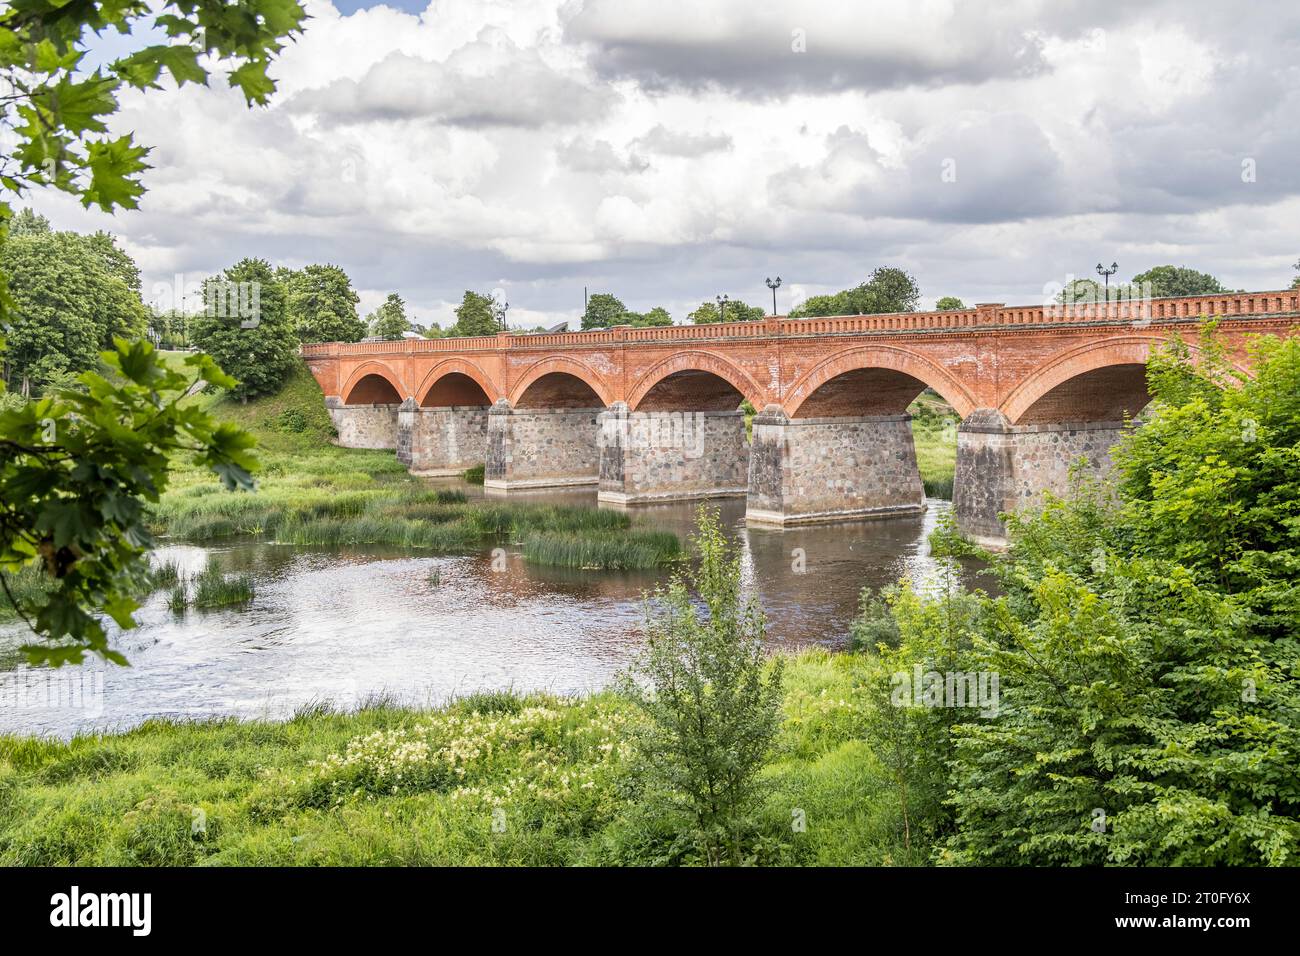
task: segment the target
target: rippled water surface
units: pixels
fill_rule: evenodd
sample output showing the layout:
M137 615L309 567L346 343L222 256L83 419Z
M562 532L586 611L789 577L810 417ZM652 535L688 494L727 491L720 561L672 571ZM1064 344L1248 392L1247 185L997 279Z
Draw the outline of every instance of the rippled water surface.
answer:
M421 704L480 689L550 690L568 693L599 688L629 661L641 643L642 595L667 578L665 573L600 573L532 567L510 548L505 571L493 572L489 550L469 556L422 556L382 549L323 551L247 541L217 548L167 546L157 556L179 560L190 574L218 554L224 567L256 574L256 598L245 608L175 614L165 606L166 593L155 594L137 615L140 626L115 638L132 665L125 668L96 663L55 671L25 668L12 650L26 638L19 625L0 626L0 730L65 735L85 730L129 727L151 717L286 716L305 703L326 700L348 707L379 693ZM757 589L769 617L769 639L775 647L844 646L861 588L882 586L908 574L923 585L935 574L925 539L949 503L931 500L924 516L776 531L745 528L743 499L715 501L743 554L747 585ZM695 504L683 503L636 510L645 522L686 535L692 526ZM537 501L595 505L595 491L537 494ZM794 573L795 549L803 549L806 573Z

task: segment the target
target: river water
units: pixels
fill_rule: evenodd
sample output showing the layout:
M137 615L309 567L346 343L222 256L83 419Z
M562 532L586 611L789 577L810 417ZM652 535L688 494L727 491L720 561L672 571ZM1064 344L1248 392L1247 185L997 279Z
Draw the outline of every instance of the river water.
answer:
M139 628L114 634L114 643L132 663L128 668L95 662L61 669L27 668L13 650L27 639L21 625L0 625L0 732L59 735L132 727L151 717L285 717L318 700L349 708L382 693L415 705L440 703L453 695L486 689L545 690L572 694L601 687L626 665L641 645L645 594L667 579L667 572L611 573L535 567L508 547L504 570L494 570L490 550L466 556L428 556L380 548L326 551L250 541L214 547L161 546L157 558L179 560L185 573L195 573L214 554L228 570L252 571L258 583L254 600L246 607L175 614L167 608L165 591L154 595L137 614ZM908 575L922 588L934 582L937 568L925 541L949 503L932 499L922 516L775 531L745 528L743 498L715 501L730 536L741 547L746 585L757 592L769 618L768 639L773 647L846 646L861 588L883 586ZM693 524L694 502L637 508L645 522L686 536ZM538 502L595 505L595 492L535 493ZM978 569L966 567L963 578L978 577Z

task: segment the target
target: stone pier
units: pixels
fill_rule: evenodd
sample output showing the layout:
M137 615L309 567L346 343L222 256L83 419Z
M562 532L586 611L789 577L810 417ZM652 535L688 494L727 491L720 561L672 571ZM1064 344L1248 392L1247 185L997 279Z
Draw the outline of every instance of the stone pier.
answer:
M953 505L958 527L966 538L986 548L1001 549L1007 546L1007 533L999 515L1040 503L1045 492L1063 496L1069 488L1071 469L1082 459L1085 475L1104 478L1111 469L1110 449L1126 431L1124 422L1073 422L1014 426L996 409L976 409L959 428Z
M521 489L591 485L597 484L599 472L599 447L597 418L604 408L511 408L507 401L500 400L489 409L487 416L485 490L498 492Z
M625 403L618 402L600 415L599 502L615 505L746 495L750 450L745 435L744 413L740 411L630 411Z
M820 418L789 418L774 404L754 418L746 515L747 523L774 526L915 514L924 510L924 494L918 470L909 415Z
M482 464L486 461L488 406L460 406L422 407L407 399L398 412L396 456L414 475L434 477L459 475L473 466Z
M343 404L337 397L327 397L325 404L338 435L338 444L348 448L393 449L398 448L398 428L399 404Z

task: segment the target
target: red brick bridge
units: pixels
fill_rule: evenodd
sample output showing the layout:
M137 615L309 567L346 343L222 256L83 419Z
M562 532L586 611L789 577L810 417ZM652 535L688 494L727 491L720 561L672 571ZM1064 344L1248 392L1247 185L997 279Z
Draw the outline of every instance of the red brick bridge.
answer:
M772 525L917 513L924 507L907 407L927 386L943 397L961 418L953 505L964 533L988 545L1004 542L999 514L1066 485L1068 469L1081 457L1101 473L1123 426L1149 402L1143 366L1153 346L1180 336L1195 350L1199 323L1213 316L1231 362L1248 371L1250 340L1260 334L1295 335L1300 328L1300 290L1059 306L978 305L974 309L648 328L305 346L302 354L323 389L343 446L390 448L417 474L454 474L484 462L488 491L598 484L600 501L616 504L746 494L749 522ZM750 440L739 407L743 398L757 410Z

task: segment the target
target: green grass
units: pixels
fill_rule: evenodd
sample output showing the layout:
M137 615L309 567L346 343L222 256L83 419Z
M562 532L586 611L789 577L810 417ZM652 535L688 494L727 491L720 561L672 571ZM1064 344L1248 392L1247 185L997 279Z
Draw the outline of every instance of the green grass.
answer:
M526 865L699 863L676 839L678 823L628 797L638 786L630 742L634 716L623 699L609 692L576 699L496 692L476 694L435 710L411 710L379 697L351 714L314 702L286 721L151 721L127 732L76 737L69 742L0 735L0 865ZM860 738L860 705L854 691L858 657L812 650L787 659L784 725L763 775L767 787L753 839L757 863L867 865L922 862L925 850L902 851L896 807L885 774ZM808 821L804 833L790 826L795 810Z
M919 471L926 496L951 499L955 472L957 430L960 420L948 404L928 390L909 407Z

